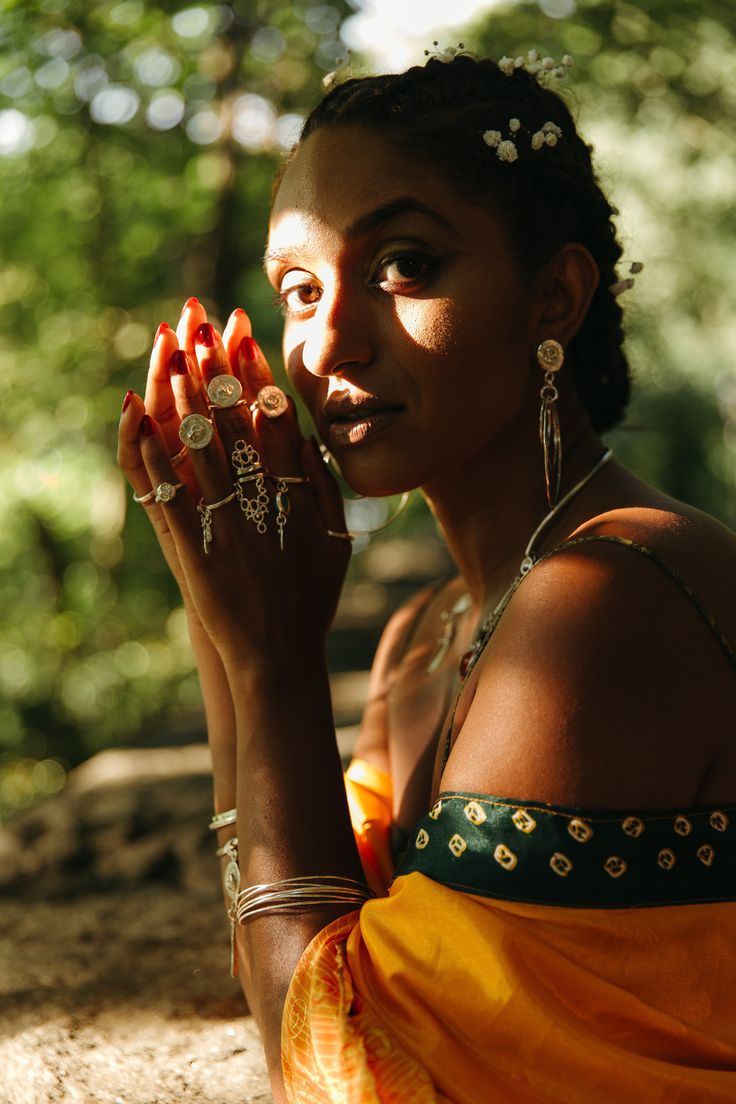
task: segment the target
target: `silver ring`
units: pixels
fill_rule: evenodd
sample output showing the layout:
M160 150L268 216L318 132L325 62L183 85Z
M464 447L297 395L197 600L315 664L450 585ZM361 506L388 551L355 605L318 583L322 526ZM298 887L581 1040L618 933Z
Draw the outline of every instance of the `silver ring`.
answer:
M184 445L177 453L170 457L170 461L173 466L176 466L184 460L188 453L188 446Z
M278 387L274 385L267 385L258 392L255 402L250 405L249 409L254 413L259 410L269 418L278 418L288 410L288 402L286 394Z
M269 472L265 476L275 482L279 482L287 484L306 484L310 482L310 478L305 476L282 476L273 474Z
M184 445L191 449L202 449L210 443L214 434L214 428L211 420L200 414L194 414L186 415L179 427L179 436Z
M328 529L326 531L327 535L331 537L351 541L351 543L354 539L354 535L348 532L339 532Z
M134 491L133 496L133 501L139 504L147 504L153 501L156 494L156 490L152 490L141 496L138 496Z
M177 492L186 485L182 482L172 484L168 482L163 482L156 487L155 496L155 502L162 503L167 503L172 501L176 496Z
M213 378L208 384L207 391L210 402L216 408L229 408L234 406L241 400L242 392L242 386L240 382L233 374L222 374Z

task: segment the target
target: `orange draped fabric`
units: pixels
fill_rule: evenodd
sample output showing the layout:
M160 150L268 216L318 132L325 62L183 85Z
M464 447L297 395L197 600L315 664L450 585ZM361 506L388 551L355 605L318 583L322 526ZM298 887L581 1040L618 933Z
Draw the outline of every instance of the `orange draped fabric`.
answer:
M349 810L354 833L367 882L375 895L384 895L392 879L395 865L390 846L390 832L392 821L392 781L390 775L363 759L353 759L345 774L345 781Z
M312 941L297 967L286 1003L283 1025L283 1065L288 1098L292 1104L655 1104L725 1104L736 1099L736 902L608 910L524 904L458 892L415 872L396 879L388 895L331 924Z

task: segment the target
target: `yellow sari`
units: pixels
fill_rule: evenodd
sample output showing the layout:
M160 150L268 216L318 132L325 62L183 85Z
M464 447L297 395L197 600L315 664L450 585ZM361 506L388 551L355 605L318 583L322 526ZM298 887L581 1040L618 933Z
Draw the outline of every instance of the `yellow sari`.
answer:
M288 1098L294 1104L582 1104L723 1104L736 1098L736 808L601 813L466 794L444 794L417 827L389 892L325 928L310 944L296 969L285 1007L282 1042L283 1066Z

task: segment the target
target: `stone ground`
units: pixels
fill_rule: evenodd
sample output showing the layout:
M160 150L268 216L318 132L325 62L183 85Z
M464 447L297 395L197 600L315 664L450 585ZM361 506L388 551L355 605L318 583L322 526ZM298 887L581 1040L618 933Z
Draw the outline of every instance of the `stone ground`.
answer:
M16 817L0 829L0 1104L266 1104L272 1100L256 1027L246 1008L237 983L227 976L227 927L218 882L218 871L206 825L212 805L206 748L105 753L76 771L66 792Z

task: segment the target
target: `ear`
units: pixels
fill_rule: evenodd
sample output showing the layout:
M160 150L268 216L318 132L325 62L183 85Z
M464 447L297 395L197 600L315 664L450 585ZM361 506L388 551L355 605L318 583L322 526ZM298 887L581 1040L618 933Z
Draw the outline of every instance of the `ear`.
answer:
M598 266L588 249L580 243L570 242L560 247L537 279L537 330L535 335L537 343L552 337L566 347L581 326L600 281Z

